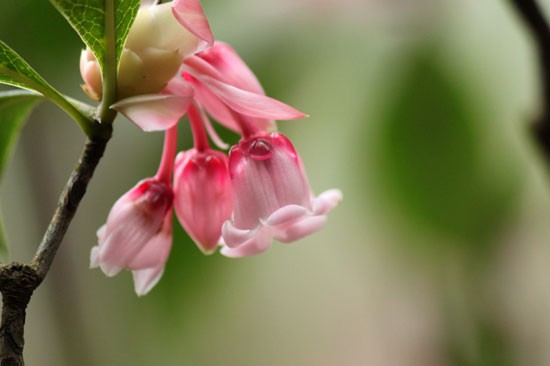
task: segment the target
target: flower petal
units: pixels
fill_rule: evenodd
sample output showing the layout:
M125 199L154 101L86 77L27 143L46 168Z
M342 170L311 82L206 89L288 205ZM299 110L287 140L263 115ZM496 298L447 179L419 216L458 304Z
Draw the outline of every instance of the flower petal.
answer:
M98 238L98 241L101 242L105 240L106 225L104 224L97 230L96 234Z
M176 19L190 32L199 38L205 41L210 45L213 45L214 41L214 37L213 35L207 19L203 11L201 4L199 0L175 0L172 4L172 11Z
M272 213L266 221L267 224L271 226L275 226L287 223L288 222L293 221L299 218L303 217L307 215L307 210L305 207L298 205L292 204L280 208Z
M260 225L258 229L253 232L253 236L235 248L231 248L227 246L222 247L221 254L227 257L234 258L249 256L260 254L266 251L270 248L272 240L270 230L262 225ZM224 236L224 240L226 239Z
M300 239L317 231L321 229L325 224L327 220L327 217L323 215L317 216L307 216L294 222L289 225L283 225L280 227L272 227L273 237L279 241L285 243L289 243L296 240Z
M216 250L221 234L222 225L230 218L232 210L233 194L230 178L227 166L227 158L223 153L209 149L199 151L192 149L177 155L174 174L174 192L175 196L174 205L177 216L181 224L204 254L210 254Z
M156 268L150 268L132 271L135 291L138 296L142 296L148 293L158 282L162 276L164 271L164 266Z
M331 189L322 193L318 197L313 200L313 210L316 215L322 215L326 214L332 210L343 198L342 192L338 189Z
M289 120L303 118L307 116L303 113L277 100L264 95L250 92L225 83L208 76L202 75L193 75L200 81L204 83L209 89L231 108L237 112L248 116L268 119L283 120Z
M114 276L123 268L127 268L130 261L160 232L167 213L172 204L173 194L170 185L151 179L144 179L133 188L118 199L109 212L106 225L98 230L98 247L93 249L91 255L91 265L99 264L100 268L109 276Z
M181 68L177 75L172 78L167 84L162 91L161 94L170 95L177 95L189 97L193 97L194 95L193 85L188 81L184 80L181 76Z
M199 104L204 107L213 118L226 127L239 133L241 132L238 122L234 118L228 106L205 86L196 79L189 76L189 81L193 84L195 97Z
M136 270L155 267L155 268L164 267L169 255L172 245L172 210L169 210L166 215L161 230L152 238L143 247L128 263L127 266L129 269Z
M254 74L230 45L223 42L216 41L214 46L196 55L194 58L199 58L205 61L217 71L221 77L216 79L224 82L244 90L254 93L265 95L264 90ZM215 74L210 76L216 78Z
M99 246L94 246L93 248L92 246L90 257L90 268L98 268L99 266Z
M116 110L124 115L139 127L146 132L153 131L165 130L175 125L185 113L192 100L192 96L154 94L156 95L144 95L127 98L120 101L112 105L111 108Z
M222 226L222 233L223 241L226 246L230 248L235 248L249 240L253 237L259 229L259 226L252 230L244 229L239 229L234 226L232 221L227 220Z

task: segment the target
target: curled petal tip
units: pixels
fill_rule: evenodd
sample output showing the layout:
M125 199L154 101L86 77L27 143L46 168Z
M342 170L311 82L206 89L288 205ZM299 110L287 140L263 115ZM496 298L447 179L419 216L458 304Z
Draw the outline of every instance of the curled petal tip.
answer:
M99 266L99 257L98 259L99 253L99 248L98 246L94 246L91 250L90 259L90 267L91 269L100 267Z
M198 244L197 245L203 254L207 256L210 256L214 254L218 248L217 246L212 249L208 249L204 248Z
M290 120L299 118L303 118L305 114L290 106L277 100L264 95L244 90L209 76L203 75L196 75L199 80L205 84L208 88L228 106L235 111L246 116L277 120Z
M122 268L104 261L99 263L99 266L106 276L110 277L114 277L116 275L121 272Z
M236 247L232 248L226 245L222 247L220 253L226 257L235 258L257 255L266 251L270 248L272 239L271 238L271 230L267 227L261 224L256 229L252 230L240 230L241 232L248 231L248 235L244 235L241 242ZM228 237L224 234L223 237L224 241L227 242Z
M214 37L207 19L205 15L199 0L175 0L172 4L172 11L176 19L190 32L207 43L211 46L214 44Z
M254 236L254 231L246 229L239 229L235 227L231 221L226 221L222 226L222 235L223 241L225 246L231 248L235 248L248 240Z
M134 282L134 288L137 295L141 297L147 294L159 281L162 276L164 271L164 267L159 268L152 268L137 270L132 271Z
M343 193L338 189L331 189L324 192L317 197L313 201L313 210L316 215L322 215L326 214L342 201L343 197Z
M307 215L307 210L305 207L293 204L291 204L280 208L270 215L265 223L271 226L274 226L286 223L297 219L306 215Z
M274 228L273 233L274 238L284 243L289 243L298 240L315 232L318 231L326 224L327 218L325 215L321 215L317 216L307 216L300 219L289 225L284 227L281 231Z

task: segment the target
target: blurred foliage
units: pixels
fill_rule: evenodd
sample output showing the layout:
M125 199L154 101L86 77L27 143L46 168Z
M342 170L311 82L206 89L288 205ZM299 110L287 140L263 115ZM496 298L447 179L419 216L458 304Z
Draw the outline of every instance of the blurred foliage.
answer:
M33 109L42 100L41 96L24 91L9 91L0 93L0 177L1 177L12 153L16 142L19 136L20 131ZM6 256L8 248L5 238L2 218L0 213L0 257Z
M482 134L488 117L482 110L483 101L462 84L463 79L439 60L434 52L423 48L410 55L397 81L390 89L387 100L382 107L375 157L378 161L380 186L385 193L381 196L390 201L412 221L448 236L452 239L444 242L468 246L477 253L485 246L490 244L510 213L518 196L518 180L513 171L501 171L491 158L483 155L489 153L482 147L486 142Z
M217 277L223 273L227 259L217 254L206 256L202 253L181 226L175 217L174 219L173 242L173 247L162 279L155 290L156 295L154 299L158 307L159 314L167 314L180 311L181 305L181 293L185 293L186 296L193 297L196 292L203 292L215 282ZM170 326L170 317L162 317L167 321L166 325Z
M11 154L20 131L33 109L43 98L39 95L23 91L11 91L0 93L0 178Z
M2 16L2 22L0 22L0 39L9 45L35 68L38 72L55 85L57 80L65 80L69 76L77 77L79 72L78 67L78 57L83 45L77 34L72 29L62 16L48 1L28 0L2 2L1 6ZM77 65L63 70L64 64Z

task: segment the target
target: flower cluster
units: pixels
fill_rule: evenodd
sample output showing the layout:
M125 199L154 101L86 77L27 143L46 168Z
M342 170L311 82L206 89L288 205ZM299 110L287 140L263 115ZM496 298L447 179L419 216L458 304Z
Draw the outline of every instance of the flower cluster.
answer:
M270 247L273 238L286 243L299 239L320 229L326 223L326 215L343 197L339 190L330 190L316 197L312 193L300 158L289 139L275 130L275 120L286 120L306 117L300 111L267 96L253 73L230 46L221 42L215 42L199 0L177 0L158 5L153 1L144 1L130 32L120 64L118 82L119 101L112 106L145 131L165 131L164 149L157 174L140 182L116 202L108 215L107 222L98 232L98 245L91 249L91 266L101 268L106 275L112 276L126 268L133 272L136 294L145 295L160 280L172 243L172 214L174 210L180 223L204 254L213 253L220 245L222 254L228 257L242 257L262 253ZM83 88L93 98L101 98L101 77L97 62L88 49L81 56L81 71L85 84ZM240 134L242 140L230 149L229 156L210 147L208 136L221 148L226 148L213 129L208 114L224 126ZM189 118L195 147L177 154L177 123L185 114Z

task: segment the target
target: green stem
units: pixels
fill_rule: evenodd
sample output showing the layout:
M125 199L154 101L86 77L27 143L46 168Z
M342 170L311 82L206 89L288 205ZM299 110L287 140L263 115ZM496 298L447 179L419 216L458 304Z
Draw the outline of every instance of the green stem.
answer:
M86 135L90 137L97 135L98 129L95 122L91 118L86 116L77 108L75 106L59 93L50 91L43 90L42 93L53 102L57 105L71 117L74 119Z
M39 92L51 101L57 105L79 124L82 130L90 137L97 135L97 125L91 116L88 116L54 88L45 81L42 83L38 83L31 79L23 77L25 84L29 86L31 90ZM20 85L14 84L16 86Z
M97 117L101 123L111 123L116 115L116 112L109 107L117 101L117 75L116 52L115 17L115 13L114 0L105 0L105 31L104 35L105 43L105 55L103 73L103 95L101 103L98 109L98 113Z

